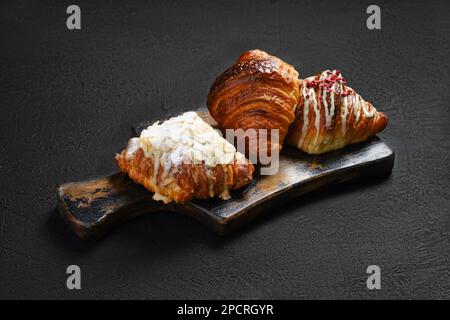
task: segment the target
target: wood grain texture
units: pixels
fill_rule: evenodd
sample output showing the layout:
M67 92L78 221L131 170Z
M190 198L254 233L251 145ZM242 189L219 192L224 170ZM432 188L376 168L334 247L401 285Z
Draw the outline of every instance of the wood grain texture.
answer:
M0 298L131 298L140 299L163 298L234 298L411 299L450 298L450 184L450 121L449 116L450 84L449 1L376 1L382 11L382 28L379 32L366 30L367 3L347 0L299 1L249 0L244 7L241 1L76 1L82 10L82 31L67 31L65 24L67 2L49 1L0 1L0 99ZM218 237L192 219L166 212L147 215L128 223L109 236L94 244L78 239L62 222L56 210L55 190L61 183L108 175L117 170L113 158L130 137L130 126L144 119L161 119L167 115L203 106L212 81L242 53L251 48L265 49L294 65L302 75L312 75L326 68L337 68L343 71L355 90L389 116L390 124L380 136L397 153L393 173L389 178L369 179L319 190L272 209L269 217L230 237ZM66 290L66 267L72 264L79 264L83 273L83 290ZM382 291L369 291L366 287L366 267L376 263L382 268Z
M58 188L58 206L62 217L75 233L82 238L100 238L114 226L142 214L160 211L171 211L186 214L204 223L220 235L228 234L278 205L319 188L363 177L367 178L385 175L391 171L394 164L394 152L379 139L375 137L364 143L351 146L341 150L318 156L308 155L294 148L285 147L280 156L278 173L268 176L257 176L249 186L238 191L232 192L232 198L226 201L219 199L198 200L183 204L171 203L166 205L151 198L153 194L133 182L125 175L121 173L87 181L64 184Z

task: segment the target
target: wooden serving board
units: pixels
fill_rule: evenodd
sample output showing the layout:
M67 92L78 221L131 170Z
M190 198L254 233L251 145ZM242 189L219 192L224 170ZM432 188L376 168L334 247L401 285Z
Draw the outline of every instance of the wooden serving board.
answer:
M114 226L142 214L158 211L172 211L189 215L210 227L220 235L228 234L277 205L321 187L363 177L377 176L388 173L392 170L394 162L394 153L380 138L375 137L363 143L346 147L341 150L321 155L308 155L295 148L285 146L280 155L280 167L277 174L270 176L255 176L254 182L244 189L232 192L232 198L225 201L217 198L205 200L198 200L184 204L166 204L152 200L153 194L133 182L125 175L121 173L88 181L62 184L58 189L58 206L62 217L80 238L98 238L103 236ZM144 123L133 127L137 135L151 123ZM213 122L202 109L199 114L213 126Z

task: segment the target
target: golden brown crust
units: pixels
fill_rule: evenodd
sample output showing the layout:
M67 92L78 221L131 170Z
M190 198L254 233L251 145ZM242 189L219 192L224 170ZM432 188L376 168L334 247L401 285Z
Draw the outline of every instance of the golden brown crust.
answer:
M149 191L154 192L167 198L168 201L185 202L195 199L204 199L220 195L221 197L226 198L229 196L228 191L234 189L238 189L250 183L252 180L254 169L253 165L247 161L243 164L238 164L218 165L210 169L201 164L182 164L176 167L172 167L165 173L162 165L158 166L158 171L155 178L154 160L150 157L146 157L142 148L140 148L132 154L127 154L127 149L116 155L116 162L121 171L128 174L131 179L137 183L142 185Z
M331 92L326 90L320 85L324 73L320 73L303 81L301 92L300 102L297 111L296 119L291 126L287 139L287 142L310 154L319 154L342 148L347 145L364 141L382 131L387 125L388 119L384 113L377 111L370 102L365 101L352 89L346 85L339 71L337 71L338 75L342 81L340 89ZM316 122L317 118L316 114L318 110L319 117L319 131L317 131ZM334 94L334 113L332 109L331 95ZM314 95L317 106L317 110L314 109ZM306 123L306 132L303 130ZM329 118L327 126L327 113ZM333 81L327 83L332 85ZM306 119L305 110L308 116ZM308 106L307 111L304 106ZM324 94L326 103L324 103Z
M275 150L280 150L290 124L295 120L295 111L299 98L299 84L298 73L293 67L280 59L260 50L252 50L243 54L234 65L229 68L217 78L211 88L207 101L209 111L222 130L229 129L240 129L244 130L251 129L279 129L279 141L268 141L266 150L260 150L270 155L271 145L276 143ZM257 145L258 134L251 142L253 147Z

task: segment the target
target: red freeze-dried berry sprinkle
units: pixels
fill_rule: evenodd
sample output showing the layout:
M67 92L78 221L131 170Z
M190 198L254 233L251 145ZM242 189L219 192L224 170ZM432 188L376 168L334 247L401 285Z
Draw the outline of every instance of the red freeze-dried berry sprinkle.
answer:
M328 92L329 92L333 91L333 87L336 82L343 84L344 86L346 83L345 79L342 76L341 71L337 70L331 71L328 70L325 72L327 76L325 79L319 80L315 79L311 80L306 80L305 83L306 88L311 88L311 87L315 88L319 87ZM349 94L349 91L345 92L343 92L342 95L345 96ZM309 99L309 95L305 97Z

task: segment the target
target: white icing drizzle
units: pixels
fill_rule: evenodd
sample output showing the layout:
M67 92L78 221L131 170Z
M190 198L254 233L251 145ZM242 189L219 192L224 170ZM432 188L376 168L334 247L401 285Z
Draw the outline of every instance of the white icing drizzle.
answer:
M139 138L133 138L129 140L129 141L125 157L126 157L127 160L131 160L134 156L136 152L140 149Z
M355 94L353 97L353 109L355 117L356 122L358 122L360 117L361 105L361 103L359 95Z
M334 93L332 90L330 93L330 99L331 107L333 111L333 115L334 117L335 104Z
M315 115L315 124L316 132L315 141L317 141L319 135L320 129L320 118L321 120L320 112L317 101L314 88L311 88L310 91L310 96L313 100L313 104Z
M303 125L300 139L297 146L301 148L307 132L309 124L309 100L307 97L307 89L304 85L302 92L304 100L303 117Z
M340 94L343 92L343 86L342 82L335 82L332 87L332 90L330 91ZM337 70L333 70L332 74L335 75L337 74ZM330 72L328 69L326 72L330 73ZM338 86L340 87L337 87Z
M316 128L315 142L317 142L320 131L320 126L321 116L320 105L322 105L324 110L326 129L330 128L333 118L336 114L336 108L335 93L341 103L340 117L341 115L341 126L342 134L345 135L347 130L347 125L349 114L349 108L353 108L353 112L356 123L360 120L362 111L366 118L371 118L376 115L377 110L367 102L351 88L344 85L344 81L341 74L336 70L325 70L320 76L318 80L316 77L310 77L303 82L302 93L304 99L303 114L303 124L300 138L297 146L301 148L306 137L309 127L309 112L311 102L313 102L313 109L315 116L315 130ZM316 97L314 86L318 88L319 97ZM316 81L313 87L309 87L308 82L313 82ZM330 97L330 103L327 102L328 92ZM335 82L331 85L330 80ZM317 81L319 82L319 86L317 86Z
M326 96L326 91L322 91L322 103L324 107L325 114L326 126L328 129L330 122L330 120L328 110L328 106Z
M322 101L324 108L325 117L326 123L326 128L329 128L331 125L331 121L334 115L335 106L334 105L334 97L332 91L330 96L331 98L331 104L330 108L328 107L327 98L327 91L322 88L320 88L322 96ZM327 75L332 72L328 70L327 70L321 74L320 80L322 80L327 77Z
M362 108L364 113L367 119L368 118L372 118L375 114L377 111L375 107L371 107L373 108L370 110L369 109L369 103L368 103L365 101L363 101L363 108Z
M326 128L329 128L331 125L331 121L334 116L335 109L334 100L334 94L332 91L330 94L330 108L328 108L327 97L327 92L324 90L322 90L322 100L324 108L325 114L326 124Z
M346 127L348 111L348 101L347 96L344 96L342 97L343 103L340 105L344 107L343 108L341 111L341 118L342 130L342 134L345 135L346 131Z

